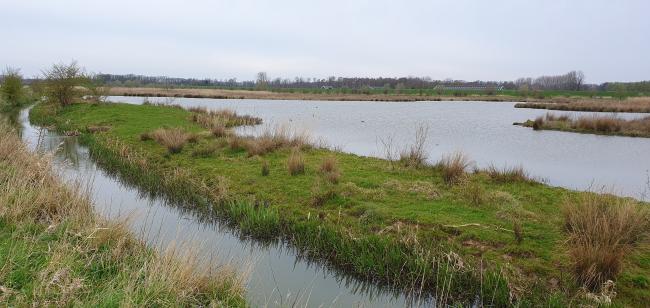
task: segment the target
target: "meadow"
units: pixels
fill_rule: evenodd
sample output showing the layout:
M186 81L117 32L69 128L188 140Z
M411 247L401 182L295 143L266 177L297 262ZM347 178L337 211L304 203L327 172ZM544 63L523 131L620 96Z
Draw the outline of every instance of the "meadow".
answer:
M255 124L262 120L226 111L188 110L172 106L77 103L67 107L41 104L32 110L31 119L40 125L53 125L62 132L77 133L99 163L146 188L203 207L211 207L245 234L258 238L281 238L311 257L345 270L361 278L434 294L440 303L471 303L478 297L486 305L536 305L561 306L612 299L622 305L641 305L650 298L647 279L650 268L647 237L648 227L647 205L628 199L549 187L530 178L522 168L475 170L463 153L451 153L437 164L429 165L417 141L391 160L362 157L318 147L312 143L310 137L287 130L275 130L258 137L241 137L230 131L233 126ZM584 219L597 220L597 225L612 231L607 233L585 227ZM615 281L617 296L609 292L608 280ZM615 271L603 271L604 259ZM624 217L637 217L632 228ZM587 216L577 209L590 209L593 215Z

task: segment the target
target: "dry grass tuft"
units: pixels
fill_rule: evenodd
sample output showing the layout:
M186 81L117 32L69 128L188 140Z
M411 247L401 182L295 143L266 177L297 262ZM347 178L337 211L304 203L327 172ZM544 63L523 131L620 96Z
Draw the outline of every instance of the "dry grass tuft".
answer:
M623 260L626 254L636 245L647 238L650 227L650 215L647 209L642 207L631 200L618 198L608 195L590 194L582 194L577 200L567 201L562 208L565 219L565 228L568 235L567 245L569 254L573 264L573 271L577 282L591 290L596 290L600 285L608 280L614 280L621 270Z
M341 173L338 166L338 162L335 156L331 155L324 158L324 159L319 168L319 172L324 176L327 181L333 184L337 184L340 181Z
M262 163L261 175L264 176L268 176L270 173L270 168L268 162L269 161L264 160Z
M444 157L443 157L441 161L436 165L442 172L443 179L446 184L451 185L459 183L466 173L467 169L471 166L471 162L466 155L461 152L456 152L452 154Z
M301 174L304 174L305 170L305 165L304 158L302 153L299 148L294 148L291 153L288 159L287 164L288 170L290 175L293 176Z
M181 152L186 143L191 139L192 135L179 128L160 128L149 134L149 137L168 149L169 153L177 153ZM141 140L143 140L143 135L141 135Z
M423 125L419 125L416 130L415 137L415 142L409 148L405 150L400 153L400 162L406 167L418 168L422 167L426 165L426 161L428 157L425 148L427 142L428 136L428 127Z
M498 183L503 183L526 182L533 182L533 180L525 170L522 166L508 167L507 166L502 169L498 169L495 165L490 165L486 171L489 177L494 181Z

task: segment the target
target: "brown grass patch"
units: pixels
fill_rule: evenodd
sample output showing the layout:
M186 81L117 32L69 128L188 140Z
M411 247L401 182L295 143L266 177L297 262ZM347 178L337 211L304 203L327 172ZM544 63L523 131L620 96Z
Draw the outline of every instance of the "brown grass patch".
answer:
M304 174L305 170L305 165L304 158L302 152L297 148L292 149L292 150L287 162L287 167L290 175L295 176L295 175Z
M467 169L471 166L471 162L466 155L461 152L456 152L452 154L444 157L443 157L441 161L436 165L442 172L444 182L450 185L456 184L460 182L460 181L466 173Z
M533 180L525 170L522 166L508 167L507 166L501 169L500 169L493 165L490 165L486 171L489 177L494 181L498 183L503 183L526 182L532 182Z
M625 255L639 243L647 238L650 226L650 216L648 210L628 199L623 199L607 195L599 195L590 193L581 195L577 200L571 200L566 202L563 207L563 212L565 219L565 228L568 236L567 243L568 251L573 264L573 271L577 282L592 290L596 290L600 285L608 280L614 280L621 270Z
M169 153L177 153L181 152L186 143L189 141L192 135L179 128L159 128L150 134L149 137L168 149ZM141 137L142 140L142 134Z
M545 129L572 131L589 133L619 135L635 137L650 137L650 117L646 117L637 119L625 119L614 116L583 116L576 118L572 118L568 116L557 116L550 114L536 118L533 122L527 122L526 126L531 126L534 130Z

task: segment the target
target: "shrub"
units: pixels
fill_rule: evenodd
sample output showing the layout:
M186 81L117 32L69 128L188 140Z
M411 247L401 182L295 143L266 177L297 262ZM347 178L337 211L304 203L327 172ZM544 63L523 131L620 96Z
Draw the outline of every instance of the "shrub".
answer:
M0 86L0 96L4 101L10 105L16 106L20 105L23 98L23 88L22 77L17 69L10 68L6 68L2 76L2 82Z
M49 101L65 107L73 102L76 97L80 96L79 87L88 83L88 79L83 72L82 68L74 61L69 64L54 64L51 69L44 71L45 87L47 97Z
M565 227L568 237L567 244L576 281L591 290L597 290L601 284L608 280L613 280L621 270L623 257L632 247L645 239L648 234L650 226L650 216L647 209L641 207L633 201L628 199L622 199L607 195L599 195L590 193L583 195L574 201L567 201L562 208L565 220Z
M462 178L465 174L467 169L471 164L470 160L461 152L455 152L455 153L445 157L438 163L438 168L441 169L444 182L450 185L458 183Z
M305 170L305 166L303 154L301 152L298 148L294 148L291 153L288 159L287 163L289 174L293 176L295 175L304 174Z

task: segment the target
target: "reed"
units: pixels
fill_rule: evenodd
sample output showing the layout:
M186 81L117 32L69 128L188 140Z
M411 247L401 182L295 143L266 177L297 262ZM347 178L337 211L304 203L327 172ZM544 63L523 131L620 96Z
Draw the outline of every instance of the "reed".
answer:
M534 181L521 165L517 166L511 167L506 166L500 169L493 165L490 165L486 171L490 179L498 183L504 183L527 182L532 182Z
M546 129L553 130L557 130L610 135L618 135L636 137L650 137L650 117L634 119L625 119L614 116L583 116L576 118L572 118L568 116L557 116L549 113L549 114L537 118L524 124L525 126L529 126L536 130Z

